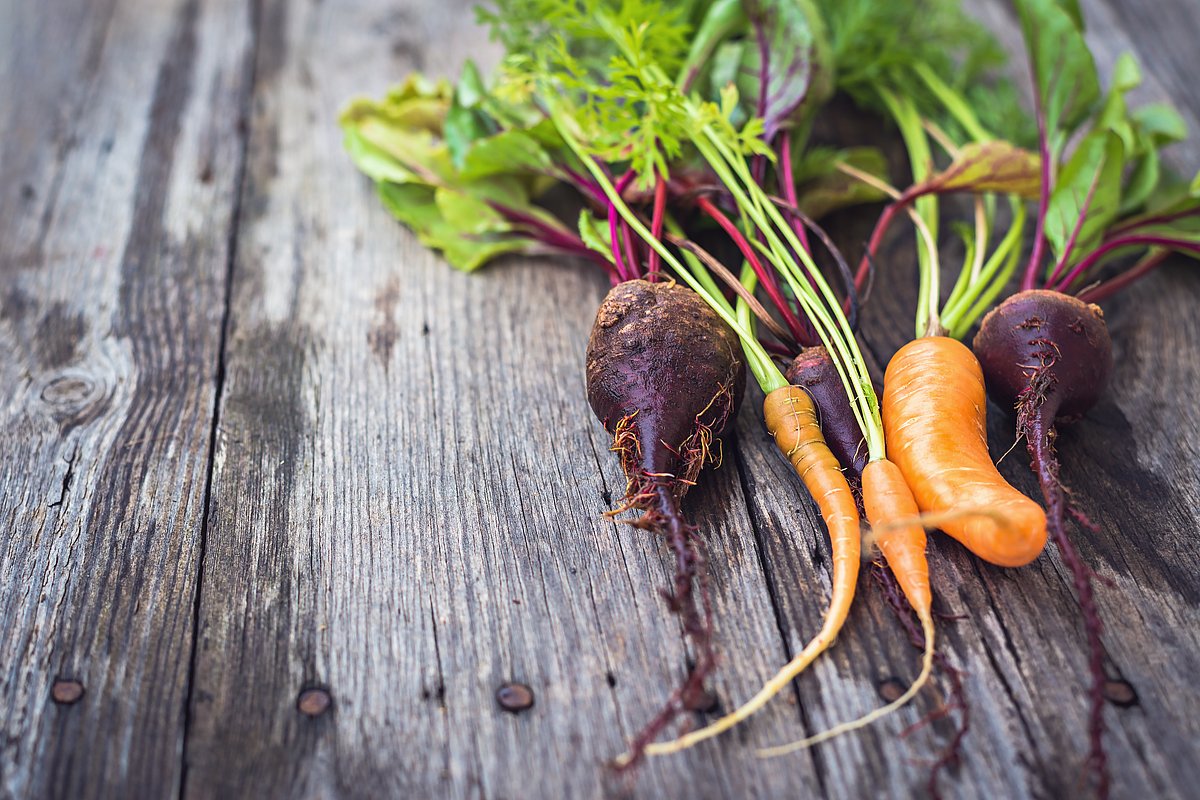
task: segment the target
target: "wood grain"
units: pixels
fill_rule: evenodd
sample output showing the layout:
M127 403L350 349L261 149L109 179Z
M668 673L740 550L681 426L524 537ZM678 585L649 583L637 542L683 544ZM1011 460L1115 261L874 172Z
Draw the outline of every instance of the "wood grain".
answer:
M0 453L0 525L0 792L2 797L169 796L178 792L194 611L230 233L242 150L236 130L248 77L249 28L244 6L237 2L120 2L4 5L0 15L5 41L0 61L5 103L0 103L0 279ZM59 679L76 681L84 693L73 705L52 703L52 687Z
M880 726L789 758L760 763L752 753L876 708L884 681L912 679L919 660L868 577L839 644L784 696L736 732L618 780L605 767L684 673L688 654L657 590L670 574L658 542L601 516L624 489L618 466L584 399L582 351L605 282L586 264L510 259L470 276L454 272L391 218L342 152L334 115L353 94L379 95L413 69L453 77L467 56L488 67L499 54L472 21L469 0L167 0L53 0L43 5L0 0L0 526L0 797L922 797L929 766L953 733L953 715L902 737L899 732L946 701L946 678ZM1108 398L1059 439L1066 479L1100 531L1075 537L1097 574L1113 674L1131 683L1137 702L1107 709L1116 797L1189 797L1200 778L1200 560L1190 543L1200 525L1200 418L1187 398L1200 379L1200 284L1192 262L1177 262L1106 306L1120 365ZM942 779L947 797L1076 797L1085 753L1084 642L1068 583L1055 553L1015 572L982 566L946 537L932 535L930 560L940 610L944 652L965 671L972 716L961 764ZM713 687L724 709L748 697L816 628L829 591L829 543L809 500L763 432L758 394L750 392L720 468L686 502L709 543L723 667ZM1173 99L1193 131L1200 131L1193 53L1200 27L1186 0L1084 0L1090 38L1105 73L1121 50L1135 50L1147 73L1138 101ZM892 237L864 327L876 373L910 333L915 284L911 238ZM1020 45L1010 5L1000 0L967 3L1011 49ZM493 697L510 680L532 688L533 708L510 714ZM992 405L988 425L995 453L1012 445L1012 413ZM1200 140L1195 135L1168 159L1182 173L1200 168ZM1001 468L1025 492L1037 491L1019 448ZM845 242L861 242L870 219L851 215L836 223Z

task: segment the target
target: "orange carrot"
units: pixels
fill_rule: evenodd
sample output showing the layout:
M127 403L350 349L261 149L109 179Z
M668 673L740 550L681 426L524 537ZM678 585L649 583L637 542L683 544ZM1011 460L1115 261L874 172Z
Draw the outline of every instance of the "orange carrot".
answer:
M937 514L963 509L990 509L989 515L967 515L947 520L941 528L985 561L1002 566L1025 566L1040 554L1046 542L1046 515L1039 505L1010 486L998 472L988 452L985 425L986 399L981 367L972 352L957 340L936 335L911 341L897 352L886 369L881 414L890 456L908 483L921 511Z
M864 505L868 519L878 534L877 542L905 595L921 622L925 640L921 672L901 696L859 718L798 741L760 750L759 757L772 757L787 754L866 726L906 704L927 682L932 671L934 652L934 634L928 566L925 553L926 535L920 520L917 505L899 469L889 460L882 458L868 463L862 474Z
M868 520L877 530L877 544L910 604L920 618L930 614L932 601L926 552L926 536L924 528L920 523L918 505L898 466L887 458L869 462L863 473L863 501ZM891 522L913 519L913 523L896 527Z
M827 447L818 424L816 407L805 389L790 385L770 392L764 402L765 422L778 447L787 457L818 506L830 533L833 567L831 600L822 627L815 637L752 698L737 709L705 727L689 733L673 741L648 745L645 751L650 755L663 755L680 751L731 728L763 707L832 644L844 623L854 596L859 566L861 541L858 511L851 491L838 462Z

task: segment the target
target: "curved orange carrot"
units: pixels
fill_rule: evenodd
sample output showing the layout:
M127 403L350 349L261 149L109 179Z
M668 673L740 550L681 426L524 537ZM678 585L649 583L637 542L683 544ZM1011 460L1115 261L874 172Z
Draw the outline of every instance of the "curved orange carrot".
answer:
M855 592L860 559L861 537L858 511L848 484L837 460L826 445L819 426L816 407L804 388L789 385L770 392L764 402L765 423L781 452L785 454L817 504L830 534L833 566L831 601L822 627L815 637L752 698L737 709L705 727L689 733L673 741L648 745L645 752L650 755L663 755L680 751L731 728L763 707L832 644L845 621Z
M928 566L925 553L926 535L920 520L918 506L901 472L893 462L883 458L869 462L862 473L863 500L867 518L878 534L877 542L905 595L920 620L925 638L922 667L916 679L901 696L859 718L801 740L758 751L759 757L772 757L787 754L866 726L906 704L927 682L932 670L934 651L934 634Z
M1011 567L1027 565L1041 553L1047 538L1045 514L1039 505L1009 485L999 473L988 454L985 424L986 400L981 366L971 351L957 340L946 337L926 337L910 342L894 355L886 370L882 403L882 418L890 455L911 489L921 511L938 514L964 508L990 509L994 514L967 516L945 522L941 528L985 561Z

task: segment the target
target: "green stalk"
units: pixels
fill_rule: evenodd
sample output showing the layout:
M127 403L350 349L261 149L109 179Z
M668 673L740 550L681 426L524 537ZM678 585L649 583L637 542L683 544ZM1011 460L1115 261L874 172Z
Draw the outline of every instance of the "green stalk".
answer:
M992 304L996 298L1006 287L1017 269L1021 252L1020 244L1027 215L1025 205L1016 198L1010 198L1014 211L1014 219L1009 231L985 267L974 296L963 297L963 307L943 318L951 336L961 339ZM964 305L970 301L969 309Z
M951 292L943 306L941 312L943 325L949 327L945 320L946 311L953 307L965 293L978 283L982 274L984 256L990 237L990 218L983 207L982 198L977 198L975 220L975 238L967 238L965 242L966 250L964 261L964 268L959 271L959 275Z
M963 128L973 141L980 142L995 139L982 125L964 98L949 86L924 62L916 62L912 67L914 71L941 103L946 110Z
M899 97L884 87L879 87L878 92L898 126L909 156L914 184L922 183L928 176L932 168L932 156L920 116L911 98ZM919 239L919 283L916 325L916 337L934 334L941 328L938 310L940 295L936 252L930 252L930 245ZM938 236L938 198L931 193L916 199L914 209L924 221L935 244Z
M680 253L695 277L706 286L712 297L716 298L729 313L735 313L725 298L723 293L710 271L706 268L695 254L684 248L680 248ZM665 214L664 221L669 232L682 238L686 238L686 234L683 228L670 214Z
M968 329L978 315L972 316L969 312L980 298L1000 280L1006 280L1002 267L1006 266L1008 257L1014 250L1019 251L1024 227L1027 217L1026 206L1018 198L1010 197L1010 205L1013 215L1013 219L1005 236L987 261L978 278L958 297L947 303L943 311L943 322L947 328L961 327L965 323Z
M885 452L879 408L865 363L841 310L841 304L779 210L755 181L743 156L730 148L709 126L705 126L693 143L733 195L740 209L764 235L770 248L763 251L788 283L830 354L849 396L857 420L864 433L872 459L884 458ZM792 260L791 253L795 253L824 299L815 294L806 277ZM779 237L780 232L790 246L791 252Z

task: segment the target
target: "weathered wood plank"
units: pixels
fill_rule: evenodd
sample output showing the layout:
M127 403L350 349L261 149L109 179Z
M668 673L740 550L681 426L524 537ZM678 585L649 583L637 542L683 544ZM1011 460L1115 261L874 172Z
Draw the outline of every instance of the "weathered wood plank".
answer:
M656 541L600 517L624 485L584 400L582 352L603 284L580 264L507 263L471 276L454 273L390 218L342 153L332 114L354 93L380 93L414 67L453 75L464 57L495 59L461 3L410 3L400 10L374 3L292 5L269 3L259 63L222 406L202 593L198 657L187 751L189 796L441 796L456 797L591 796L623 790L602 769L682 675L685 658L678 627L654 592L668 575ZM714 594L730 668L715 686L724 699L745 697L784 656L735 470L726 467L690 503L714 547ZM716 795L793 795L818 789L820 777L806 757L784 770L761 765L735 737L718 753L652 763L638 784L646 796L669 796L700 787ZM529 684L537 697L533 709L515 717L498 708L492 693L510 679ZM332 695L332 709L313 720L296 710L302 689L320 686ZM764 714L759 727L781 737L792 728L796 711L781 702Z
M178 788L202 518L224 301L228 242L241 150L237 124L247 87L249 19L243 2L119 2L111 3L0 4L0 312L0 527L0 797L168 796ZM52 686L59 677L80 682L85 693L73 706L52 703Z
M229 344L229 377L222 397L190 727L184 744L184 707L229 233L240 166L239 112L248 90L251 14L247 3L61 3L48 15L29 4L0 7L12 45L0 54L0 291L1 450L12 467L0 479L0 520L11 533L0 547L0 700L8 710L0 743L0 795L172 794L187 760L186 791L204 795L668 796L918 796L930 758L952 731L945 721L901 741L895 731L937 706L935 691L883 726L802 756L759 765L750 752L875 707L879 680L912 676L917 662L873 588L866 588L837 649L798 684L800 711L782 700L737 734L648 768L632 788L606 779L602 766L681 675L685 651L653 589L667 574L654 542L598 518L622 481L582 397L581 350L602 285L583 266L511 263L473 277L454 274L390 220L342 156L331 114L354 91L379 92L413 67L451 75L464 56L495 57L469 24L465 4L265 4ZM1113 584L1099 586L1113 666L1139 692L1139 706L1109 710L1118 795L1186 796L1197 770L1197 562L1187 537L1196 531L1200 421L1183 399L1198 377L1195 273L1176 265L1108 308L1122 366L1108 401L1060 440L1069 480L1102 533L1079 538L1086 559ZM943 609L971 618L941 626L950 659L966 667L974 717L962 767L947 780L955 796L1055 796L1074 793L1083 752L1082 641L1068 588L1054 555L1018 573L978 567L947 539L934 537L932 564ZM826 540L799 486L763 436L752 394L725 467L689 503L713 545L714 583L726 663L716 689L725 707L747 696L817 624L828 587ZM1149 73L1143 98L1174 98L1197 126L1188 17L1098 0L1086 5L1102 68L1134 45ZM911 329L910 244L898 237L867 328L874 355L885 359ZM518 717L498 711L491 694L506 679L531 684L538 702ZM71 708L47 700L54 676L79 678L88 692ZM333 709L312 719L296 711L298 693L327 687ZM1008 448L1012 417L992 407L993 446ZM1003 3L982 6L1007 42L1015 29ZM1003 466L1021 487L1034 489L1018 451ZM1195 143L1175 149L1175 166L1196 170Z

